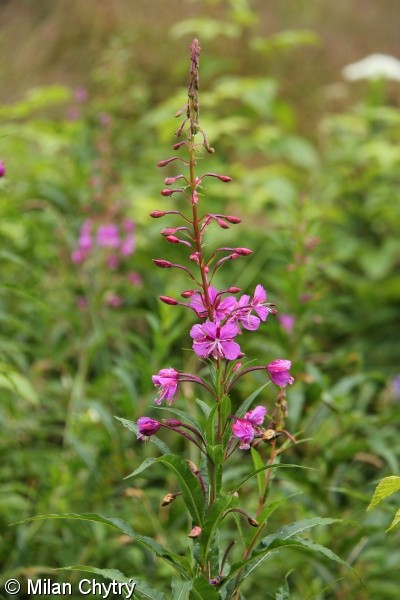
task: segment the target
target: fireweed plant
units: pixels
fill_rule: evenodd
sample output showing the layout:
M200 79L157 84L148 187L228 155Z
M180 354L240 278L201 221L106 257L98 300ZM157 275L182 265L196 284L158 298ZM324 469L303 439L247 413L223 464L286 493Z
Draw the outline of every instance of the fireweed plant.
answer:
M94 514L47 515L28 520L51 517L88 520L109 525L166 562L177 574L172 580L170 598L177 600L182 598L212 600L223 599L243 600L242 583L271 555L275 555L290 546L311 551L323 560L330 559L342 565L347 564L330 550L300 535L316 526L332 523L336 519L316 517L290 523L267 535L265 530L269 517L285 499L278 498L268 503L273 471L283 467L297 467L281 463L281 453L297 440L284 428L288 410L285 389L295 381L290 373L291 361L278 357L266 364L256 365L244 362L245 355L239 342L240 334L257 330L277 309L267 301L267 293L261 284L257 285L252 296L242 293L236 285L219 290L215 287L214 278L218 271L231 260L242 260L253 252L248 248L222 246L213 251L207 251L204 241L206 230L213 223L224 229L241 222L236 216L203 212L205 180L211 177L227 185L231 177L211 172L197 174L197 160L204 152L213 153L199 119L199 42L195 39L190 46L191 62L187 106L177 114L185 116L176 134L179 140L173 147L175 155L158 163L160 169L174 163L182 165L183 174L167 177L161 194L165 199L173 195L184 199L185 210L153 210L150 217L158 219L171 214L178 220L176 226L163 229L161 233L169 244L178 244L189 253L188 266L157 257L153 261L159 268L184 271L190 282L190 288L181 292L182 301L163 295L160 300L168 305L184 307L192 312L196 320L190 331L193 349L202 367L208 366L208 378L195 373L181 372L167 365L152 377L158 393L155 401L159 411L169 411L174 418L156 419L143 415L135 422L116 417L125 427L135 432L140 442L148 441L156 446L162 456L147 458L128 478L140 475L152 465L159 464L171 471L180 486L163 496L162 507L177 502L185 504L190 522L187 530L189 550L185 547L179 552L171 551L156 540L138 533L127 523L118 518ZM99 574L122 583L136 582L135 597L166 600L163 592L138 578L135 573L129 578L117 570L78 565L67 568ZM264 371L266 382L243 401L237 410L232 410L230 394L240 379L255 371ZM199 419L175 406L183 382L200 386L209 398L209 402L198 399ZM189 460L173 452L158 436L164 430L182 437L193 446ZM268 382L277 387L276 403L270 413L263 404L254 405L256 398ZM253 464L242 479L233 483L224 473L242 458ZM254 479L258 488L258 500L251 509L244 505L243 486ZM289 597L287 576L275 597ZM264 577L257 583L264 591L269 584Z
M176 133L179 141L173 145L174 156L158 162L160 169L174 163L182 166L182 173L165 179L165 187L160 193L165 199L175 195L184 200L185 210L169 209L155 210L149 215L156 220L170 214L176 217L177 224L160 231L168 243L181 245L189 254L188 266L157 257L153 261L158 268L182 270L187 276L191 287L181 292L182 301L166 295L159 298L168 305L183 307L192 311L197 321L190 329L193 351L208 368L209 378L165 367L152 377L158 393L155 403L161 406L164 402L176 418L155 419L142 415L137 422L137 436L140 441L154 441L165 454L158 459L148 458L131 476L137 475L154 463L161 462L177 476L182 491L168 493L161 504L165 506L175 501L184 502L192 520L192 528L187 534L192 540L192 561L176 557L172 561L192 591L189 597L226 598L244 598L239 588L246 577L278 546L307 544L311 547L310 541L299 538L298 533L328 520L312 519L288 526L278 533L263 537L267 520L279 502L268 504L267 499L272 481L271 474L274 467L280 466L280 453L296 440L285 428L287 413L286 388L293 383L290 360L277 358L263 365L252 365L244 362L245 355L239 343L240 334L257 330L277 309L267 301L267 292L261 284L257 285L252 296L242 293L239 288L233 285L220 290L215 287L214 278L218 271L232 260L241 260L253 253L249 248L222 246L208 253L204 241L208 227L215 223L223 230L241 222L237 216L204 212L204 183L209 177L228 185L231 177L213 172L197 173L197 159L205 153L214 154L199 120L199 70L200 44L196 38L190 46L190 78L187 104L176 116L185 116ZM264 385L244 401L237 411L232 412L230 394L239 379L255 371L262 371L277 388L276 404L270 414L265 406L252 404ZM179 398L181 382L190 382L204 389L211 402L197 401L206 421L203 427L190 415L174 407L174 402ZM197 448L198 464L169 453L155 436L164 429L175 432ZM255 468L230 492L223 489L224 467L228 461L239 460L238 454L250 452ZM253 515L242 508L240 491L243 485L253 477L257 477L259 488L258 507ZM219 541L222 528L229 520L229 516L234 517L238 526L238 534L222 548ZM242 543L242 559L231 565L230 556L237 537ZM249 531L243 531L238 521L238 516L246 522Z

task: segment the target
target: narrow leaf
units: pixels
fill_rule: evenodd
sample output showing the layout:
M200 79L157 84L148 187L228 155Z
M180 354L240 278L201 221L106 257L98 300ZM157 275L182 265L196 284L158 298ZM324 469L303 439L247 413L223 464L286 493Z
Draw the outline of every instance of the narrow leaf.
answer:
M381 501L394 493L400 489L400 476L390 476L382 479L377 486L367 510L368 511L372 509L378 505Z
M257 472L257 479L259 494L261 498L264 494L266 486L266 479L262 471L264 466L263 461L259 453L255 448L251 447L251 454L253 461L254 467Z
M218 527L223 515L232 502L232 497L229 494L216 500L205 520L200 541L200 552L201 562L206 562L212 541L216 533Z
M247 412L253 402L261 392L270 382L267 382L261 386L245 399L236 412L236 416L241 417Z
M192 587L193 583L192 581L184 581L181 579L176 577L172 579L171 588L171 600L187 600L188 594Z
M391 530L394 527L400 522L400 508L396 513L394 518L391 524L387 530L386 530L387 532Z
M199 576L194 580L192 589L189 594L189 600L220 600L220 596L218 592L210 584L203 576Z

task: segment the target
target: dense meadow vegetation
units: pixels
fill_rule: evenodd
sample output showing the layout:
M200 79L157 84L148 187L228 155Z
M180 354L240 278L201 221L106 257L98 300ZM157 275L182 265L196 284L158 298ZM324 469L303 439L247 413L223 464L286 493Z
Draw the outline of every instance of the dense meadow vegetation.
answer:
M174 114L186 101L187 48L194 34L202 40L201 119L216 154L204 157L204 170L231 175L230 185L207 182L208 211L240 216L242 224L222 231L216 222L209 230L208 244L247 247L254 253L218 274L219 290L233 285L247 291L262 283L279 312L247 340L246 357L261 364L280 356L290 359L295 382L287 391L289 431L297 440L285 450L285 462L307 468L275 469L270 502L281 502L268 521L266 534L292 521L316 517L339 520L312 530L311 538L340 556L349 567L304 550L285 548L271 555L242 589L245 598L394 600L398 598L400 553L398 526L386 533L398 505L398 493L367 512L374 489L383 476L399 475L400 360L399 331L400 266L400 109L396 82L386 80L343 83L348 98L312 117L308 132L296 105L283 91L277 65L267 74L273 57L285 67L293 55L321 43L313 32L292 30L261 37L258 16L247 2L213 3L232 9L208 18L177 18L159 45L164 50L157 69L138 69L134 61L143 59L143 40L116 34L102 49L83 88L58 83L36 87L0 107L0 250L2 269L0 288L0 425L0 587L9 579L46 578L74 582L83 576L77 571L53 571L75 565L118 570L169 595L172 568L126 536L100 523L50 519L11 524L44 514L95 513L123 519L141 534L155 538L161 544L187 556L191 523L178 501L160 509L162 497L177 486L174 477L159 465L132 479L125 479L145 458L159 456L157 445L138 443L135 434L114 417L135 421L143 414L159 419L152 376L167 366L185 372L197 371L189 334L195 318L187 311L161 303L158 296L176 296L189 285L181 271L155 268L152 258L182 262L182 248L168 245L151 210L173 210L173 199L160 196L164 177L178 174L175 163L160 172L155 164L169 155L177 124ZM236 407L266 380L262 373L239 381L231 398ZM252 464L250 454L237 452L226 475L228 481L243 477ZM197 390L185 382L180 391L179 406L194 416ZM174 452L197 460L182 439L167 430L160 435ZM271 412L275 393L267 386L258 398ZM253 481L243 490L250 512L256 504ZM240 57L228 53L221 38L230 50L240 43ZM237 534L233 522L224 544ZM172 216L164 218L163 227L175 226Z

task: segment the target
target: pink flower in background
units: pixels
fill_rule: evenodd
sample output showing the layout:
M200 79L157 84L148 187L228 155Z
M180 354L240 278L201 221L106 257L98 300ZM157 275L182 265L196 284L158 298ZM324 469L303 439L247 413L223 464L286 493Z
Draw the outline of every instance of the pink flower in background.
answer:
M117 256L113 254L111 254L107 259L107 264L110 269L113 270L117 269L119 265L119 260Z
M119 233L117 225L111 224L107 224L105 225L100 225L97 231L96 241L99 246L114 248L119 247L120 243Z
M152 376L152 380L155 386L160 388L158 392L158 398L155 399L156 404L161 405L162 400L166 400L167 405L171 405L175 398L178 387L179 376L179 372L172 368L167 368L165 369L161 369L158 374Z
M92 223L89 219L83 223L81 228L78 243L79 249L85 251L89 251L92 246L92 239L91 235Z
M142 416L137 421L138 430L137 439L144 441L149 437L157 432L161 428L161 423L155 420L145 416Z
M5 176L6 172L6 170L5 165L3 160L0 160L0 178Z
M86 102L88 98L88 94L87 89L82 86L79 86L75 88L74 93L74 98L76 102L81 103L82 103Z
M191 328L190 335L194 340L193 349L198 356L207 357L211 355L216 359L222 357L228 360L235 360L241 353L240 345L232 340L239 332L238 327L233 323L228 323L220 327L216 322L206 321L205 323L195 325Z
M112 293L107 296L106 300L106 304L112 308L116 308L120 307L123 303L123 300L118 294Z
M71 259L74 263L78 264L83 263L86 257L86 253L85 251L80 249L75 249L71 254Z
M88 303L87 299L83 296L79 296L76 301L77 307L83 310L87 308L88 307Z
M125 238L121 244L120 248L120 252L122 256L128 256L132 254L134 252L135 248L135 239L133 235L130 235Z
M134 285L138 286L138 287L142 286L143 283L141 278L139 274L133 271L129 273L128 274L128 281Z
M133 220L128 218L123 221L123 229L128 233L130 233L134 231L135 229L135 224Z
M291 361L283 359L276 359L267 365L266 369L270 377L271 381L281 388L286 387L289 383L290 385L294 382L294 378L290 374L289 370L291 367Z
M279 316L278 314L278 319L282 328L289 334L292 333L294 327L295 321L295 317L291 315L287 314L280 314Z

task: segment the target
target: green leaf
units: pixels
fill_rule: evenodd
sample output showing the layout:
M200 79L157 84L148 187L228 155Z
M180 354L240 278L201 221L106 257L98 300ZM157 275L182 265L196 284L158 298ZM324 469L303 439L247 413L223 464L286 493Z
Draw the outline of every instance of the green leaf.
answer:
M211 411L211 410L210 406L201 400L200 399L196 399L196 402L201 409L205 416L208 418Z
M172 579L171 588L171 600L186 600L188 594L192 587L193 583L192 581L184 581L181 579L176 577Z
M192 416L186 412L176 408L168 407L156 406L155 409L169 412L175 415L184 422L187 422L200 432L201 432L201 427L198 421Z
M200 540L200 552L201 562L206 562L211 544L223 515L230 506L232 502L232 495L227 495L217 499L213 505L209 513L206 517L204 525L202 529L202 534Z
M220 595L210 583L201 575L194 580L192 589L189 595L189 600L220 600Z
M394 518L391 524L387 530L385 531L389 531L394 527L400 522L400 508L396 513Z
M201 525L203 521L205 508L205 501L202 489L199 481L190 469L187 462L176 455L170 454L166 454L157 458L147 458L134 472L127 476L127 478L136 476L153 464L160 463L166 466L169 470L175 474L178 479L179 483L185 503L196 525Z
M130 525L118 518L105 516L92 513L84 513L80 514L72 513L67 513L63 514L49 514L28 518L12 524L17 525L29 522L47 519L62 519L81 520L100 523L107 525L130 537L140 544L148 549L156 555L164 560L182 575L186 578L191 575L191 568L187 559L169 551L162 546L157 542L151 538L136 533Z
M266 486L266 479L262 472L264 467L263 460L258 452L255 448L251 447L251 454L253 461L254 467L257 472L257 480L259 492L259 496L262 497L264 494Z
M311 468L300 465L290 464L283 464L277 463L270 465L263 465L263 467L252 472L248 475L236 486L234 491L237 491L249 480L260 473L269 469L276 468L292 468L307 469L316 470Z
M156 436L152 436L148 438L148 443L152 443L152 444L156 445L162 454L170 454L171 452L170 448L161 440ZM137 426L135 422L118 417L114 418L121 422L124 426L137 435L138 431Z
M275 600L290 600L290 590L288 582L288 578L290 574L291 574L293 570L291 570L286 574L284 583L283 583L281 587L276 591Z
M207 443L212 446L216 444L217 430L217 425L218 405L216 404L212 409L208 417L207 421L205 434Z
M320 525L326 525L342 521L339 519L327 518L313 517L313 518L297 521L285 526L273 533L267 536L260 541L260 546L267 549L275 539L285 540L317 526Z
M270 382L267 382L261 386L256 390L249 396L246 398L235 413L237 417L242 417L248 410L253 402L261 392Z
M131 585L135 584L135 588L134 590L135 596L139 595L141 597L151 600L166 600L165 594L153 588L146 583L135 577L128 578L119 571L114 569L101 569L89 566L81 565L76 565L58 569L56 570L77 571L91 573L100 575L107 579L121 583L125 583L130 586L126 591L130 592Z
M382 479L377 486L367 510L368 511L374 508L384 499L388 497L400 489L400 476L390 476Z

